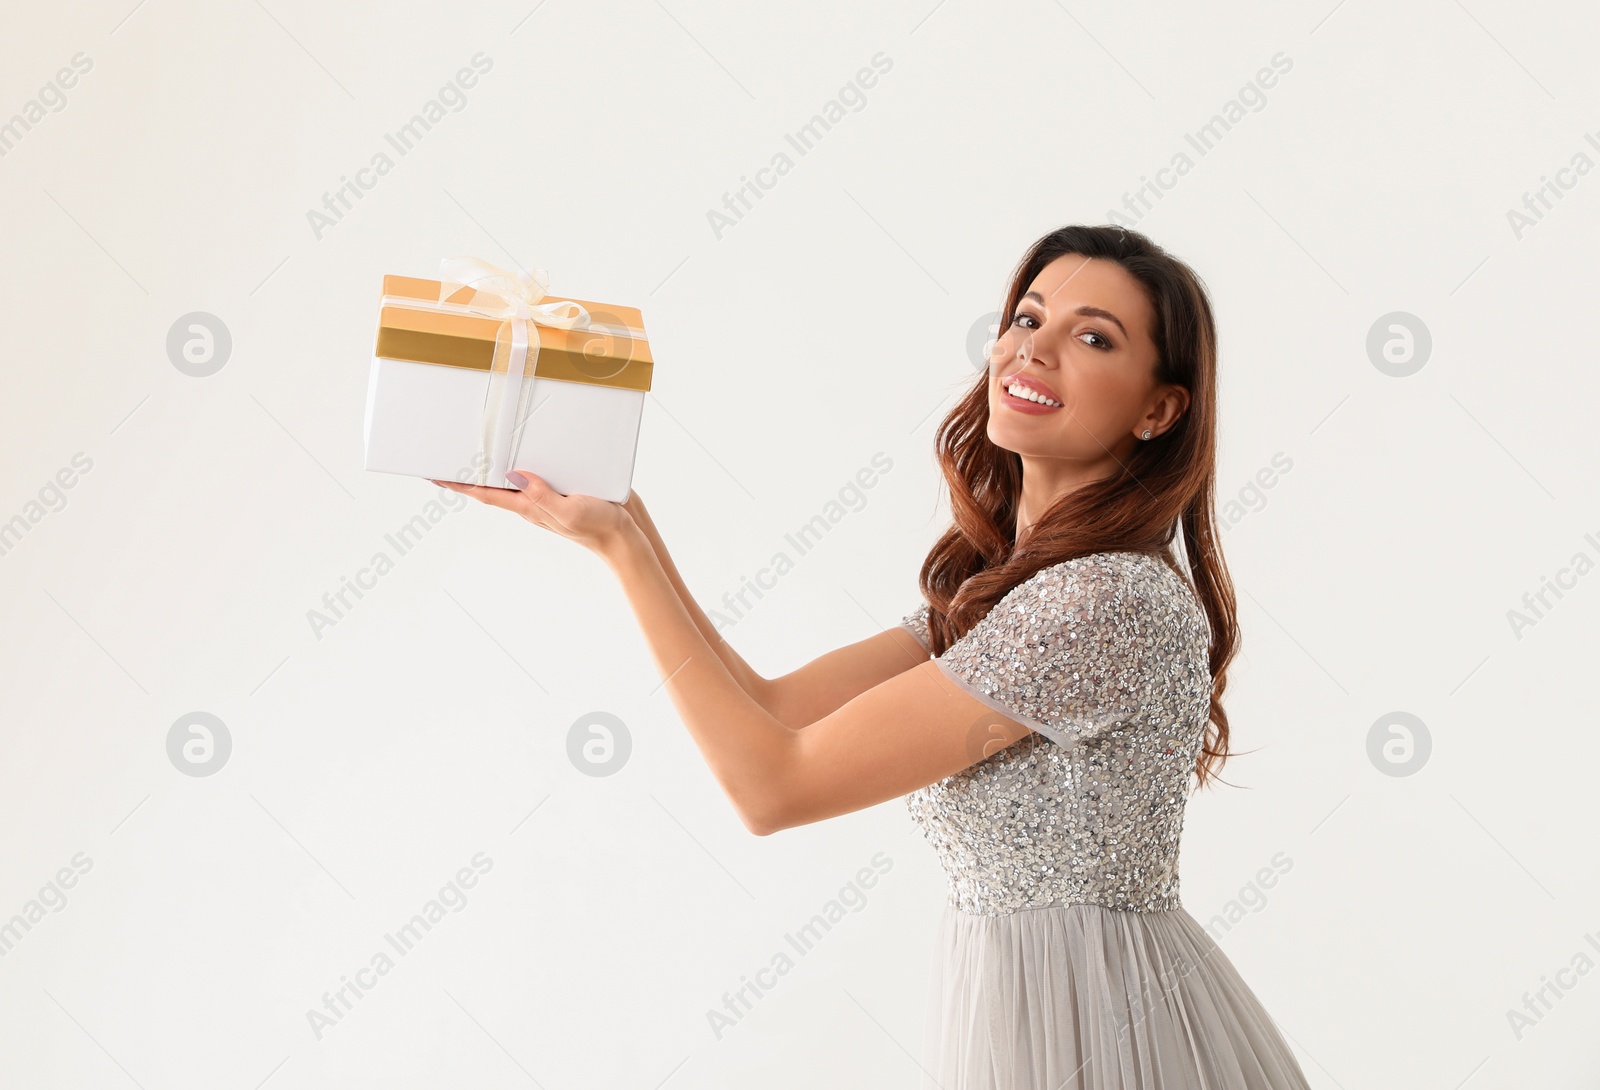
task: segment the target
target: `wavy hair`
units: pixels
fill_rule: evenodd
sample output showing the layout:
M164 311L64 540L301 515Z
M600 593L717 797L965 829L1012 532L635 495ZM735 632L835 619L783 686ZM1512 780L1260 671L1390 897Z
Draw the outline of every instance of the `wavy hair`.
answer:
M1228 666L1239 646L1234 588L1224 562L1214 518L1217 362L1214 316L1204 283L1191 268L1140 233L1119 227L1071 225L1049 232L1030 247L1011 276L998 329L1009 329L1021 296L1047 264L1067 254L1116 262L1141 284L1154 310L1155 381L1186 388L1190 404L1175 424L1155 440L1140 443L1115 473L1062 495L1028 529L1020 546L1014 539L1022 482L1021 457L989 440L989 368L943 420L935 436L936 453L951 501L952 523L926 556L918 578L929 607L928 631L934 654L941 655L1013 588L1042 569L1074 558L1105 551L1137 551L1157 556L1190 583L1210 627L1209 665L1213 683L1207 727L1195 771L1201 786L1214 777L1228 757L1229 720L1221 702ZM1171 545L1181 525L1188 573L1177 565Z

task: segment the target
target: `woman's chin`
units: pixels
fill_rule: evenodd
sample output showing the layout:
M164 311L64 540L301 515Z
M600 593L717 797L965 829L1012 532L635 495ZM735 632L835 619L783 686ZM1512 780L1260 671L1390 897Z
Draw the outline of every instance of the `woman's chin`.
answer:
M1044 429L1031 419L1027 422L1014 423L991 416L987 426L987 436L994 445L1016 454L1029 456L1050 453L1047 449L1051 445L1044 433Z

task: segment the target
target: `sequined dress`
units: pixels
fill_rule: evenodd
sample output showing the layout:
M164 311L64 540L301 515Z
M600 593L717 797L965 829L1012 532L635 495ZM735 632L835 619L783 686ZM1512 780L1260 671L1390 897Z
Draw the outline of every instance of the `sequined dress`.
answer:
M1299 1065L1261 1004L1214 941L1179 902L1178 857L1184 810L1207 720L1211 688L1207 620L1186 579L1160 557L1134 552L1103 552L1049 566L1014 588L936 661L943 672L988 708L1032 727L1034 733L983 759L981 723L975 724L976 764L906 796L911 816L936 851L947 878L924 1034L922 1086L944 1090L1293 1090L1308 1087ZM927 648L927 603L900 621Z

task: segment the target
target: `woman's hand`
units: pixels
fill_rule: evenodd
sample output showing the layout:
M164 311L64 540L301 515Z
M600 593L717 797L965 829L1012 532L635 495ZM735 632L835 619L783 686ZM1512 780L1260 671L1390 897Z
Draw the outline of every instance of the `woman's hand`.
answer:
M489 505L512 511L530 522L575 542L609 562L622 550L643 540L643 535L626 505L580 494L564 495L552 489L542 477L523 471L507 473L507 479L515 484L519 477L525 482L520 490L514 490L435 480L436 485L467 495ZM629 504L637 499L631 492Z

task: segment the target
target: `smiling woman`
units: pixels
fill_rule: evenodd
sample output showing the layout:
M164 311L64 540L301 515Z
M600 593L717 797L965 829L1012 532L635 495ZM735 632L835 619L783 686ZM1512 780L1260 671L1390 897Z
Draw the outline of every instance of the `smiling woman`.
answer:
M922 603L897 625L771 680L757 673L722 639L688 590L637 493L622 505L556 492L534 477L518 491L436 482L514 512L595 552L620 580L674 706L742 823L763 836L902 797L948 874L922 1064L927 1086L953 1090L1049 1087L1053 1090L1293 1090L1307 1086L1295 1059L1253 993L1179 900L1177 858L1187 794L1211 778L1228 755L1228 719L1219 702L1237 642L1233 596L1214 522L1216 340L1209 301L1194 272L1141 235L1117 227L1064 227L1035 242L1014 271L989 367L940 425L935 446L951 500L952 523L921 565ZM1172 546L1181 530L1184 564Z

